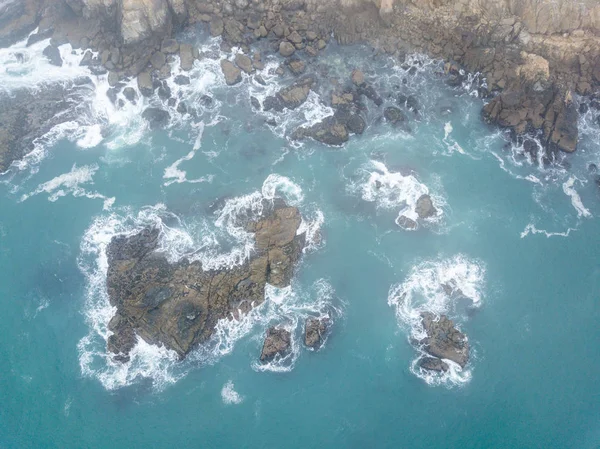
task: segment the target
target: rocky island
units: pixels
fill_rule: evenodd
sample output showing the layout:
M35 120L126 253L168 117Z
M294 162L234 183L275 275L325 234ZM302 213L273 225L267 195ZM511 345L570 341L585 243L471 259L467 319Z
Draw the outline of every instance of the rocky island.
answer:
M240 266L215 270L204 270L200 262L184 260L170 264L165 255L156 251L159 243L159 231L155 228L144 229L136 235L114 237L108 248L108 264L107 286L111 304L118 310L108 325L113 334L108 338L108 348L118 361L127 361L138 336L152 344L160 344L174 351L182 358L198 345L209 341L218 321L222 319L235 319L264 301L265 284L269 283L276 287L288 287L305 243L305 233L297 234L301 221L299 209L281 204L265 204L267 212L259 219L246 224L246 229L254 234L255 250L251 257ZM289 332L272 330L269 334L260 360L268 360L285 350L284 342L290 340Z

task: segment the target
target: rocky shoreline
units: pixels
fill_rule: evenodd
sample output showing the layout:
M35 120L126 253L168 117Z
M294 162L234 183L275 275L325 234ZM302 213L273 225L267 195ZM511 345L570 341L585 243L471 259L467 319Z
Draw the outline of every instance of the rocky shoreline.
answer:
M600 6L589 0L576 5L565 0L556 2L525 0L509 2L464 0L390 1L344 0L329 2L310 0L102 0L29 0L22 2L11 0L0 7L0 44L6 45L24 37L37 26L38 32L30 37L31 42L52 36L48 57L56 61L55 46L68 42L75 48L90 48L99 52L98 58L83 58L99 72L108 71L110 84L117 90L122 79L137 77L139 90L144 96L165 87L161 80L169 75L168 62L172 55L179 55L183 70L189 70L201 55L190 45L177 42L171 38L176 31L196 23L205 23L212 36L222 36L222 49L227 51L236 46L246 53L221 63L228 84L239 82L241 72L251 73L261 64L259 55L250 48L256 40L266 39L274 52L287 59L285 66L299 76L333 37L342 44L365 42L382 52L393 55L401 62L407 52L420 51L445 60L449 83L459 83L470 73L482 73L488 82L479 91L490 99L481 113L487 122L509 129L514 139L521 141L530 137L539 138L546 150L545 161L553 161L558 151L573 152L577 148L579 106L575 95L593 95L600 84ZM320 124L298 130L293 137L300 139L309 137L334 146L344 143L352 133L359 134L365 129L357 94L380 104L381 100L359 74L353 78L353 91L337 91L330 102L336 113ZM302 86L291 86L264 105L265 109L294 108L311 89L309 76ZM27 141L11 139L5 126L0 126L0 136L6 137L0 150L4 154L0 172L11 162L27 151ZM386 118L393 123L403 123L402 114L390 109L385 111ZM20 150L5 150L17 146Z

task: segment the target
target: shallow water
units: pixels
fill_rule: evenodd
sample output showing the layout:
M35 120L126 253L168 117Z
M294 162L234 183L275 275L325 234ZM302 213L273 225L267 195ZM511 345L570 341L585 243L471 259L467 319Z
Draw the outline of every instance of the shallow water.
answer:
M279 63L276 57L265 60L266 89L247 76L239 86L225 87L217 60L197 60L190 86L179 88L169 80L175 94L198 107L198 119L174 113L168 130L150 132L139 116L144 107L161 102L157 97L118 109L106 97L106 78L96 78L80 123L54 131L39 141L34 154L0 176L0 278L4 319L0 321L0 356L5 368L0 378L0 446L9 448L102 447L320 447L598 447L600 440L600 403L596 387L600 280L598 266L599 192L586 166L600 160L600 133L592 110L581 120L582 143L567 169L558 165L545 168L505 141L499 131L480 122L481 101L471 85L453 89L445 86L441 64L415 54L408 62L418 67L417 74L362 47L332 47L309 69L319 73L319 88L300 109L272 117L252 110L250 94L262 100L292 79L268 75ZM163 247L173 261L191 255L214 267L238 263L251 251L252 241L234 222L239 213L257 213L260 200L281 197L302 210L310 243L290 289L268 289L267 301L240 322L221 322L214 340L179 364L168 351L139 342L128 365L107 362L105 351L106 325L112 313L105 294L105 247L115 233L131 233L147 224L159 224ZM417 96L420 115L410 115L410 131L391 128L367 99L369 128L340 149L285 138L299 123L313 123L327 115L328 78L348 79L353 67L362 67L390 106L398 92ZM449 314L468 335L473 355L465 370L455 367L444 377L426 376L415 366L420 353L408 341L421 331L414 318L422 309ZM24 51L20 45L0 51L0 84L6 88L41 88L46 80L36 75L48 67L41 56L44 44L28 48L28 65L15 72L11 52ZM257 362L266 327L283 322L295 335L294 353L281 364L265 366ZM332 332L320 352L309 351L300 344L304 318L327 314L333 321ZM427 191L439 212L410 232L395 224L400 214L414 217L414 201ZM472 302L450 300L440 292L440 283L453 281ZM64 82L82 74L76 65L50 72L52 80ZM185 38L218 53L218 41L190 33ZM67 46L60 48L64 58L79 58ZM214 97L211 106L202 103L202 94ZM276 127L264 123L276 117Z

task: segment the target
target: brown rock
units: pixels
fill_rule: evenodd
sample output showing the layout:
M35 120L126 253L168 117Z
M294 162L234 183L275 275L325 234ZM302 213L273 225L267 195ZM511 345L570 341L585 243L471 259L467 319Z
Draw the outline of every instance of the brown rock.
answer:
M288 57L290 56L294 53L296 49L292 43L286 41L282 41L279 46L279 52L281 56Z
M314 349L318 349L322 344L324 340L327 329L328 320L324 318L322 319L310 318L306 320L305 327L305 331L304 342L306 346Z
M241 69L245 72L249 74L253 72L254 70L253 65L251 60L247 55L241 54L237 54L235 57L235 64Z
M289 353L291 345L291 334L286 329L272 327L268 329L261 353L260 360L263 362L268 362L278 357L286 356Z
M223 73L225 77L226 83L228 85L233 85L237 84L242 81L241 70L237 67L229 60L223 59L220 64Z

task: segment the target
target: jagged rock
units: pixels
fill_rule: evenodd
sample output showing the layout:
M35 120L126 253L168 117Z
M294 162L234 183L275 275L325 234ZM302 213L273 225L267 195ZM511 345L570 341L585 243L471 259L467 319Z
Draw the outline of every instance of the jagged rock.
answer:
M425 194L418 198L415 208L415 211L418 215L420 219L425 219L436 215L437 211L433 204L430 195Z
M464 367L468 361L469 357L469 345L466 335L460 332L455 326L453 322L444 315L439 317L429 312L424 312L421 314L422 320L422 324L427 335L423 340L419 341L419 345L428 353L433 356L442 359L448 359Z
M441 360L437 358L433 357L423 357L419 362L419 366L424 369L432 371L441 372L447 372L449 368L448 364Z
M93 54L90 50L86 50L82 59L79 65L82 66L89 66L93 64Z
M260 102L259 101L256 97L252 96L250 98L251 104L255 109L260 110L261 108Z
M237 54L235 57L235 64L241 69L245 72L249 74L253 72L254 70L253 65L251 60L247 55L241 54Z
M148 97L152 95L154 91L154 87L151 75L149 72L142 72L137 76L137 81L138 89L142 95Z
M280 55L284 57L288 57L295 53L296 47L291 43L286 41L282 41L279 46L279 51Z
M290 85L282 89L274 96L267 97L264 103L264 108L266 111L273 110L280 112L284 109L295 109L305 102L315 81L314 77L310 76L306 76L297 80Z
M146 120L147 120L151 129L156 129L165 127L168 123L170 119L170 114L166 111L162 109L153 107L149 107L144 110L141 116Z
M223 38L231 44L239 44L244 42L243 34L243 30L246 28L242 24L237 21L233 19L229 19L225 21L224 27Z
M406 117L402 111L398 108L390 106L390 107L385 108L384 112L384 116L387 121L393 124L405 123Z
M241 70L237 67L229 60L223 59L221 62L221 68L223 73L225 77L226 83L228 85L233 85L237 84L242 81Z
M327 329L328 322L326 318L318 319L314 318L310 318L306 320L305 325L304 342L306 346L314 349L318 349L322 344L324 340Z
M133 342L132 335L137 335L152 344L159 344L176 351L182 358L198 345L206 342L210 339L219 320L238 316L238 309L247 310L263 302L266 283L281 288L288 286L291 281L295 264L299 260L305 241L305 234L296 235L302 220L298 209L264 201L264 216L245 224L247 231L255 235L255 251L242 265L229 269L207 270L199 261L191 262L185 259L175 263L169 263L164 254L155 251L159 248L159 229L148 228L135 235L114 237L107 248L108 263L107 286L110 302L116 309L116 313L109 323L109 329L114 333L107 349L121 357L127 357ZM285 346L274 343L274 351L268 343L265 360L285 350ZM285 334L276 332L281 339L285 341Z
M56 46L50 45L43 50L43 55L49 60L50 64L61 67L63 65L63 61L61 57L59 49Z
M358 86L357 92L362 95L364 95L368 98L375 103L376 106L380 106L383 104L383 100L376 91L373 86L368 83L364 82L362 85Z
M328 145L338 146L348 141L349 137L348 130L344 124L339 122L334 116L329 116L320 122L308 128L302 127L297 129L292 136L293 139L298 140L306 138L310 138Z
M268 329L261 353L260 360L263 362L268 362L272 360L277 356L283 357L290 351L291 343L291 334L287 330L280 328L272 327Z

